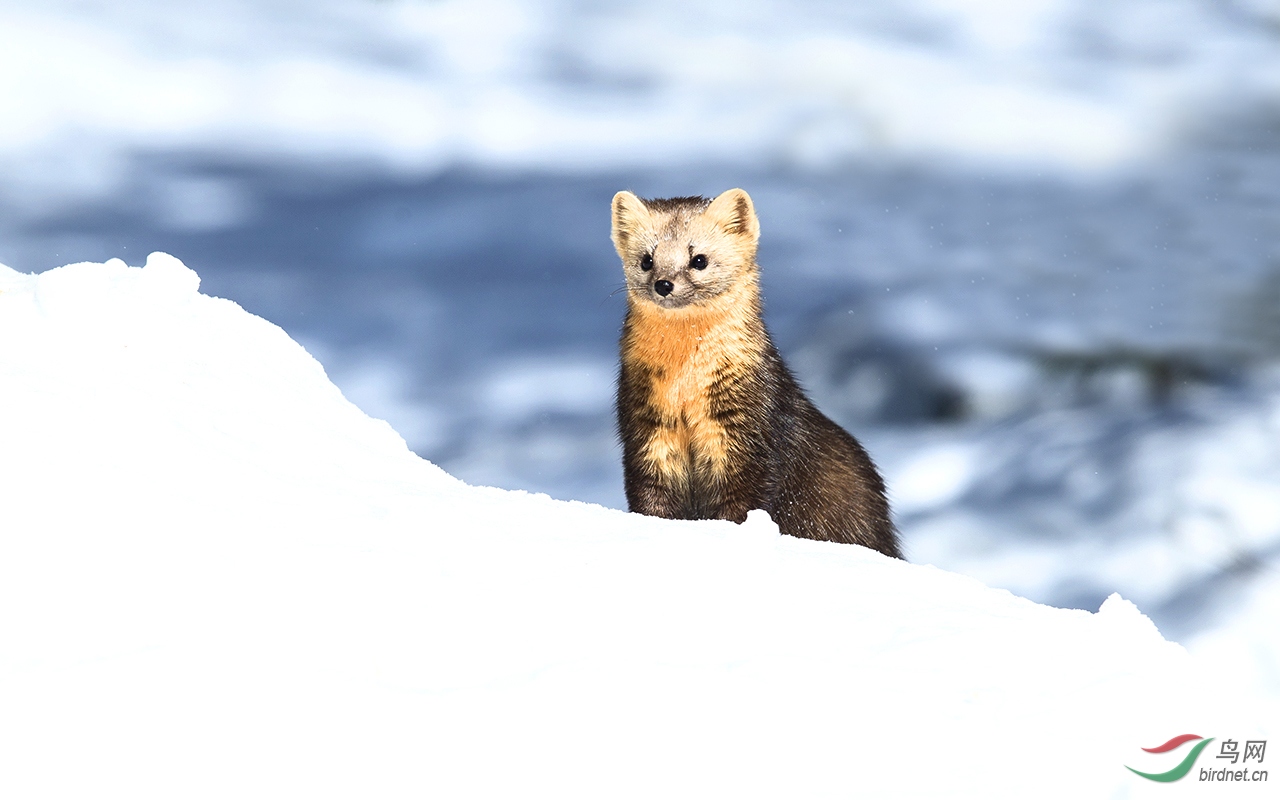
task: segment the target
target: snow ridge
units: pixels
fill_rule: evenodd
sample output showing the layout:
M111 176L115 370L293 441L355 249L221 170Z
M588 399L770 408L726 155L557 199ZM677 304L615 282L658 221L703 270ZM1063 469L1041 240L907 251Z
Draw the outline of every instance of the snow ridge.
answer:
M87 796L127 786L131 796L570 796L982 796L1096 797L1147 791L1122 765L1141 749L1185 730L1259 737L1257 714L1162 636L1134 605L1113 595L1097 613L1048 608L939 569L894 561L862 548L785 538L762 511L744 523L665 521L525 493L466 486L409 452L397 434L345 400L313 359L278 328L227 301L201 295L197 275L170 256L154 253L143 267L80 263L30 277L0 266L0 497L5 521L0 546L0 749L7 757L0 793L17 797Z

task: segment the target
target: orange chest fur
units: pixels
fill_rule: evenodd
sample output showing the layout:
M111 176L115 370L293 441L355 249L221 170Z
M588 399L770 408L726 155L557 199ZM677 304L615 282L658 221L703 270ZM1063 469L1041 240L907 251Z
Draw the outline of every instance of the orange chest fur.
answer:
M624 357L649 375L648 402L658 414L660 423L650 434L642 455L656 472L672 477L688 475L694 469L722 476L727 468L731 443L723 426L711 416L710 389L729 372L748 367L759 355L744 327L723 314L672 313L659 309L634 312L624 346Z

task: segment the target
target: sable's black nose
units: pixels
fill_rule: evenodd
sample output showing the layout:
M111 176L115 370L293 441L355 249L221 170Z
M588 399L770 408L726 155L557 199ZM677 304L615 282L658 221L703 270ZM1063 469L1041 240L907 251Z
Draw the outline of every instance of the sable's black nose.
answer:
M660 280L655 282L654 287L655 291L661 296L667 296L674 290L674 284L667 280Z

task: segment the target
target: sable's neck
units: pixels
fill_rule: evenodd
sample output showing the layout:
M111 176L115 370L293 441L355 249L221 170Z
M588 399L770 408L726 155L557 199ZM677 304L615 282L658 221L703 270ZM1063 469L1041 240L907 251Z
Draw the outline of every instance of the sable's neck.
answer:
M651 365L669 365L686 360L702 343L728 337L757 341L765 338L762 320L758 284L754 277L750 280L744 280L716 298L712 303L677 309L664 309L645 299L628 298L628 312L623 346L628 355Z

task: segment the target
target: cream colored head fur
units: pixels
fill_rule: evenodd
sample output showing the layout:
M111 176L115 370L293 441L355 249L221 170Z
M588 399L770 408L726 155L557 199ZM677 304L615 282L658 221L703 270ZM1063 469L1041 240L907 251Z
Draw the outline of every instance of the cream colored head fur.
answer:
M755 260L760 228L750 196L741 189L730 189L709 202L702 198L681 198L645 201L628 191L617 192L612 201L612 240L622 261L631 304L652 304L663 309L702 308L740 299L745 292L754 295L758 290L758 268Z

